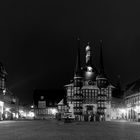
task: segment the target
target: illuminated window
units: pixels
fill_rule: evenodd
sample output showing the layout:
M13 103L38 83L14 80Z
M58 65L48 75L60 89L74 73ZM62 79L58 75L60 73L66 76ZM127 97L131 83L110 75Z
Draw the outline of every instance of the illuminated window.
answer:
M91 99L93 96L91 92L90 95Z
M96 93L94 93L95 98L96 97Z

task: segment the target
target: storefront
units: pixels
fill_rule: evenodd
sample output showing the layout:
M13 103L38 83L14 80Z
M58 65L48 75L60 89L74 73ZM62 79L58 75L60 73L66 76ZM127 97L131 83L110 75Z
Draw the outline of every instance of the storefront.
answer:
M126 115L128 120L133 121L140 121L140 93L136 93L134 94L133 94L125 96L126 111Z
M4 106L4 102L0 101L0 120L3 120L3 114Z

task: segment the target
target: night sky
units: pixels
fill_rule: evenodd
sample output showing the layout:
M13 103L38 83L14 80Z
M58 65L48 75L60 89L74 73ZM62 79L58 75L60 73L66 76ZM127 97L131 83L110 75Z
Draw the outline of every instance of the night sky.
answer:
M68 84L73 77L73 74L76 56L76 41L77 37L80 37L82 46L82 59L84 64L84 47L89 41L92 49L94 66L98 66L99 47L98 43L101 38L103 41L103 53L105 70L107 74L112 81L116 81L117 75L121 75L121 81L123 85L139 78L140 78L140 63L139 65L140 56L140 1L138 0L131 1L127 0L89 0L85 1L79 0L42 0L38 1L26 0L23 1L19 0L7 0L5 1L1 1L0 6L0 60L5 66L8 74L7 83L7 87L22 100L29 103L32 99L33 89L37 88L44 89L58 89L63 88L63 85Z

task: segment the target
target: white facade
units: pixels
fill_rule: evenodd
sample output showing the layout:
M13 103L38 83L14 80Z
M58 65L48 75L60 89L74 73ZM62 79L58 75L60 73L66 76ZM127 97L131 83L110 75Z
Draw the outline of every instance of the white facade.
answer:
M83 97L82 102L82 115L84 116L86 114L90 115L92 114L96 115L97 111L97 101L98 95L100 92L100 91L96 85L92 85L94 86L84 86L81 88L81 92ZM101 92L105 92L106 96L105 101L105 119L106 121L110 121L111 119L111 104L112 90L113 86L109 86L105 89L102 89ZM73 100L74 96L74 88L73 83L65 86L66 87L67 97L67 103L69 107L69 112L71 112L74 116L74 104Z

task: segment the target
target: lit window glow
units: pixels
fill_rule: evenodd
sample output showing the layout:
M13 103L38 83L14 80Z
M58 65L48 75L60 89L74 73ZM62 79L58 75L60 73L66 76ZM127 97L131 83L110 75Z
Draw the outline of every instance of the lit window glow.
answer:
M34 117L35 116L34 112L31 112L31 111L26 115L29 117Z
M138 106L136 105L134 109L137 113L140 113L140 106Z
M119 109L119 111L121 114L125 114L126 113L126 109Z
M31 107L32 108L34 108L33 104Z
M3 115L3 112L4 102L0 101L0 111Z
M50 109L52 115L53 114L54 115L58 112L57 109L53 108L55 109Z
M17 113L16 116L17 120L19 117L19 115Z
M5 108L5 111L10 112L10 108Z
M6 112L5 116L6 120L8 118L8 114Z
M26 113L22 110L19 110L20 115L24 117L26 117Z
M0 106L4 107L2 106L4 106L4 102L0 101Z
M12 113L14 118L15 118L15 113Z
M4 89L3 92L4 96L6 92L6 89Z
M90 67L87 67L87 70L90 72L92 72L92 67L88 66Z

